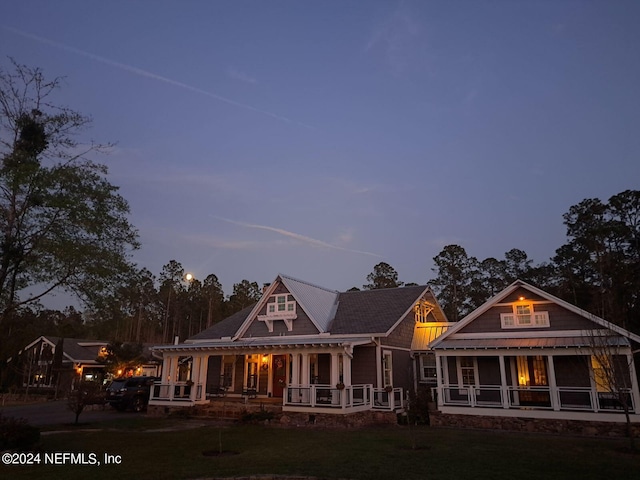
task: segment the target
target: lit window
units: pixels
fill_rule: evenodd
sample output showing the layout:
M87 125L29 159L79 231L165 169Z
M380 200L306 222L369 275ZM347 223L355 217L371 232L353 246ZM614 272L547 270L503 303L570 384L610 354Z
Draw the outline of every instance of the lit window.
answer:
M518 302L513 305L512 313L501 313L500 315L502 328L549 327L549 316L547 311L534 311L534 307L533 303L522 302Z

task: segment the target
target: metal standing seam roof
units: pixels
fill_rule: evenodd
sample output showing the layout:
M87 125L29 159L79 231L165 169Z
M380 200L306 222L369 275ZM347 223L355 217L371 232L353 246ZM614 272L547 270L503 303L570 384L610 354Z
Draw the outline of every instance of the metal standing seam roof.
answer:
M457 339L453 338L444 340L434 347L435 350L462 349L520 349L563 348L592 348L593 345L589 338L582 336L575 336L573 337L511 338L464 339ZM630 346L629 341L623 337L607 337L607 342L609 346Z
M340 336L306 337L304 338L292 336L277 336L275 337L256 337L233 340L229 339L212 339L211 341L173 345L166 345L154 347L156 351L197 350L237 349L293 347L301 347L353 345L361 345L374 342L371 337L348 337Z
M426 325L417 325L414 331L411 348L412 351L425 351L430 350L430 343L444 333L453 324L434 324L430 325Z
M309 283L280 274L281 281L289 291L298 301L321 332L327 332L335 310L339 293L335 291L323 288Z

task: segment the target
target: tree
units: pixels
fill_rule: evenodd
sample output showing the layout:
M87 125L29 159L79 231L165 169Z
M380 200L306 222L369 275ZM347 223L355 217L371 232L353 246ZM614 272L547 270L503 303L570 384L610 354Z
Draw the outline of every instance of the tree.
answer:
M558 277L554 282L557 295L571 301L575 304L629 330L638 329L640 310L640 191L627 190L611 197L606 204L598 199L586 199L570 208L563 216L567 231L568 242L557 250L553 262Z
M243 309L257 302L261 297L261 292L257 282L250 282L247 280L243 280L239 283L234 284L232 294L229 298L228 305L229 310L226 314L230 315Z
M394 288L402 286L403 282L398 282L398 274L392 266L384 262L382 262L374 266L374 270L366 278L370 283L362 286L363 288L368 290L388 288Z
M68 108L56 106L50 98L62 79L46 80L40 69L20 65L12 60L13 71L0 70L0 303L1 321L19 306L36 300L56 289L63 289L90 303L105 292L112 290L129 271L128 257L132 249L138 248L137 233L128 220L129 207L127 202L106 179L107 168L88 159L87 155L106 149L101 144L82 145L75 137L90 124L90 119ZM26 287L34 287L45 286L22 300L19 295Z
M463 247L456 245L448 245L433 259L436 266L433 270L436 274L436 278L427 282L433 289L438 298L447 317L451 321L457 321L472 310L476 305L471 302L473 282L478 270L478 260L474 257L469 257Z

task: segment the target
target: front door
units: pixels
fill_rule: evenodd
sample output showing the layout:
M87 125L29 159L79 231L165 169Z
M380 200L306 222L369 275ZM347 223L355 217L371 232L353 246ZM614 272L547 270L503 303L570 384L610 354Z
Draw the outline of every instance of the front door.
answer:
M286 355L274 355L272 360L273 376L273 386L272 390L273 394L273 397L282 398L283 396L284 387L286 384Z

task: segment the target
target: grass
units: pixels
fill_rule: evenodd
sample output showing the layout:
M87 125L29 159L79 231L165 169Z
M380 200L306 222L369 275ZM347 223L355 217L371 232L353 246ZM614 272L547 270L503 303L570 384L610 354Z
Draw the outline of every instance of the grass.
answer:
M74 465L0 466L0 478L25 479L64 478L69 480L90 478L94 480L117 478L124 475L137 480L184 479L244 476L266 474L315 476L320 478L373 479L495 479L516 477L520 480L587 479L614 478L618 480L640 478L640 455L624 454L625 439L600 439L446 429L418 428L414 430L418 449L411 449L412 441L407 427L391 427L354 430L286 429L253 425L241 425L226 427L206 426L170 431L157 431L169 427L178 427L194 423L187 420L140 419L133 422L125 419L105 424L94 424L88 427L97 431L73 431L44 435L42 441L43 452L96 453L101 461L104 453L123 456L121 465L82 466ZM205 456L202 451L218 450L220 432L224 450L235 451L237 455Z

